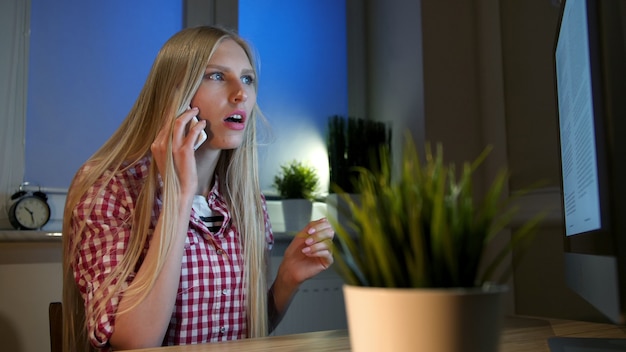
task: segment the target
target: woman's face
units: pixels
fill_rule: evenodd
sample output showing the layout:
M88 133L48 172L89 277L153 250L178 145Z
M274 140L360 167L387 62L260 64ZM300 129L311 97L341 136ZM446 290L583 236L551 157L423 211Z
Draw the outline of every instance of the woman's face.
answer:
M217 47L207 66L201 83L191 102L191 106L199 108L198 119L206 120L207 124L205 130L208 136L207 141L199 148L224 149L231 149L239 147L243 141L245 127L256 101L256 92L254 84L256 78L250 62L244 50L233 39L224 39Z

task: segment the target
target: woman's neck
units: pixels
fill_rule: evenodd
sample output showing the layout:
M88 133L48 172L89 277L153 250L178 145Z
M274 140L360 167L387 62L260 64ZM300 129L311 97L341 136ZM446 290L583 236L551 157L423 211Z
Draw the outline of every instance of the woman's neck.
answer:
M196 194L200 195L207 196L213 186L215 170L222 150L198 150L196 153L196 163L198 182L198 188Z

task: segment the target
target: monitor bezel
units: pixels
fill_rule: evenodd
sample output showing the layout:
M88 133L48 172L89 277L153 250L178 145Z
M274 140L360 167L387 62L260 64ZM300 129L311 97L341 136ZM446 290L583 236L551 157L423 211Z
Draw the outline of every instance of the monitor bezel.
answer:
M585 3L587 10L587 27L591 80L591 87L595 138L597 179L600 211L600 227L597 229L565 236L565 250L573 253L607 255L615 255L614 245L612 233L613 229L611 222L612 218L609 209L611 209L609 162L608 158L609 150L605 143L607 139L605 115L602 75L600 52L600 33L598 15L597 0L579 0ZM559 17L557 36L555 42L555 55L560 36L561 26L565 9L570 0L563 0ZM557 95L557 112L558 110L558 83L555 82ZM563 200L562 204L564 212L568 211ZM559 132L559 149L561 145L561 137ZM561 187L564 187L562 176L561 178ZM560 162L562 162L562 154L560 154ZM555 73L556 71L556 56L555 58ZM561 176L563 171L561 163Z
M565 276L568 286L586 300L614 323L621 325L626 324L626 160L622 162L621 158L626 158L626 133L619 133L626 131L626 100L623 96L626 92L626 75L626 0L583 0L587 9L587 30L588 34L593 104L599 200L601 219L601 225L599 229L568 236L564 233ZM557 46L561 30L563 15L569 0L562 1L554 48L555 74L557 62L556 58ZM563 186L562 154L558 153L561 160L561 186ZM557 108L558 112L558 85L555 78ZM560 121L559 122L559 149L561 148ZM565 212L564 196L562 206Z

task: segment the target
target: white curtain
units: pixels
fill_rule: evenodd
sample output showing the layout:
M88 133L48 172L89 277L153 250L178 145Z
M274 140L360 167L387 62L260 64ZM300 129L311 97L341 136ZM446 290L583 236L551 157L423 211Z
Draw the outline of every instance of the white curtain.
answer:
M27 86L29 51L30 23L30 0L1 0L0 5L0 162L0 229L10 229L7 212L10 205L10 196L17 191L24 178L26 104L27 100Z

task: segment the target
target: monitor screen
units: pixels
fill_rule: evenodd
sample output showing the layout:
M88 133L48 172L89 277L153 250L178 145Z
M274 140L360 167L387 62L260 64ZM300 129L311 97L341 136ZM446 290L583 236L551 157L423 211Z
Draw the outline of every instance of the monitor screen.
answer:
M571 0L565 10L566 12L562 18L559 37L556 47L555 57L556 61L556 73L558 88L559 129L562 151L562 183L565 208L565 230L567 236L600 229L602 224L600 217L600 203L598 184L598 169L596 147L596 129L594 125L594 108L593 104L589 39L589 33L584 29L588 27L587 12L584 0Z
M562 5L554 52L562 184L562 197L564 213L565 263L565 275L568 286L600 311L609 321L624 325L626 313L626 246L626 89L626 0L564 0Z

